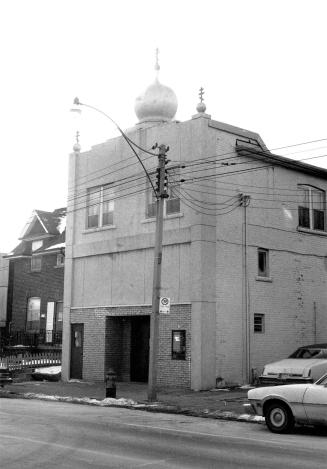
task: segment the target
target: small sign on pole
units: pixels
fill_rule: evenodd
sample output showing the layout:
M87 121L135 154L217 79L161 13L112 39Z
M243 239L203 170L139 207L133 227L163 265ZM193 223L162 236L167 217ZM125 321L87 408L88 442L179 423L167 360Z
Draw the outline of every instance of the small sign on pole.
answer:
M159 313L162 314L169 314L170 312L170 298L166 297L160 297Z

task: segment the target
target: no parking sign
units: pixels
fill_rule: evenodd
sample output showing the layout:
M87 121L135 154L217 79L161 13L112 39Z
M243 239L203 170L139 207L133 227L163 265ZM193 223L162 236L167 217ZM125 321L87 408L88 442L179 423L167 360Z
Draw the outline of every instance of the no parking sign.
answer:
M170 312L170 298L166 297L160 297L159 312L161 314L169 314Z

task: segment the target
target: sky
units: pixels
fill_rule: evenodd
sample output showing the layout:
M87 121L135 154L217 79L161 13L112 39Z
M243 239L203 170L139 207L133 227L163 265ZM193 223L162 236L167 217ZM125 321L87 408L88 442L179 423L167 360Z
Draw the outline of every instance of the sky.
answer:
M326 22L327 4L326 0L118 0L0 0L1 73L0 78L1 172L0 195L2 218L0 234L0 252L7 253L16 246L21 232L34 209L50 211L67 205L68 159L75 141L75 133L78 126L82 151L117 135L115 127L102 116L84 108L78 125L71 112L74 97L107 112L124 130L138 122L134 112L134 100L154 79L155 48L159 47L160 82L173 88L178 98L177 120L189 120L196 112L199 88L204 86L207 111L213 119L258 132L270 150L327 138L326 116L327 102ZM327 140L274 151L297 160L319 156L307 162L327 168L327 145Z

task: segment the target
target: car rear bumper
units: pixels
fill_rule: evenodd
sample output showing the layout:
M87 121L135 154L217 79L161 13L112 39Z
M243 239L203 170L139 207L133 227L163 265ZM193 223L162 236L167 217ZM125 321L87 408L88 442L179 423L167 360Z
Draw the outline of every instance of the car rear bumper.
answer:
M312 383L313 383L313 379L309 377L276 377L264 376L260 376L259 378L259 382L261 386L286 385L289 384Z

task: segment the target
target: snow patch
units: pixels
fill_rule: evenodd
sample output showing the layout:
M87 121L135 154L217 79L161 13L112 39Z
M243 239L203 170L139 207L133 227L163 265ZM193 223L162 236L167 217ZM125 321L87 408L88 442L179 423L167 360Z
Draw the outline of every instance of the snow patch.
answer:
M61 373L61 366L54 366L50 367L36 368L34 371L35 374L42 374L55 375Z

